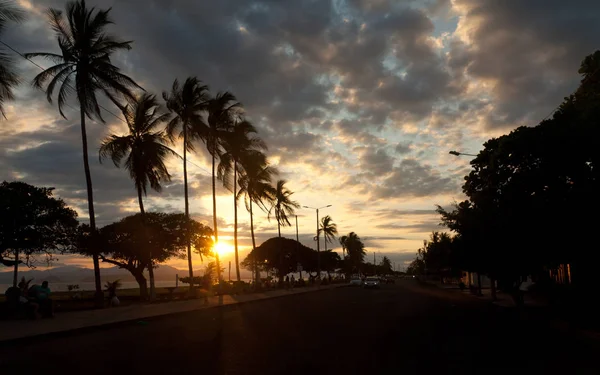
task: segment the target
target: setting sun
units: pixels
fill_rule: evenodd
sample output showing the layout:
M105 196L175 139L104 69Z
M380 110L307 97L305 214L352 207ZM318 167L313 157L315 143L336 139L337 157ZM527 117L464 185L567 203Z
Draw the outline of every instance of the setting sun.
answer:
M215 243L214 250L215 252L222 256L223 255L231 253L235 252L234 251L233 246L225 242L220 242L216 244Z

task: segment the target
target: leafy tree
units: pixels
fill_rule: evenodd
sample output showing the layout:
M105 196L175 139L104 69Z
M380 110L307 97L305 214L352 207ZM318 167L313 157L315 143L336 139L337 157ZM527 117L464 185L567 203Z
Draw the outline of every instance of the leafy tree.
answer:
M56 35L61 53L26 53L26 58L42 57L56 64L45 70L34 78L33 85L41 90L48 81L45 91L50 104L55 89L59 84L58 99L58 108L61 115L66 118L63 111L69 96L74 93L78 99L80 110L84 168L85 172L90 223L91 228L96 228L92 183L89 165L86 126L86 117L103 121L96 92L100 91L116 104L123 98L131 100L135 98L132 89L141 87L125 75L112 63L110 58L113 53L131 49L131 42L121 40L106 32L106 27L113 22L109 16L110 10L99 10L87 7L84 0L66 2L66 21L62 11L51 8L48 12L49 23ZM103 297L98 258L94 254L93 258L97 304L102 302Z
M286 275L297 270L297 264L300 263L307 272L316 271L317 252L303 245L295 240L282 237L275 237L266 241L251 251L241 264L246 269L253 270L256 264L259 270L266 272L275 272L281 282Z
M289 219L290 216L294 215L295 209L298 209L300 206L297 202L292 200L291 197L294 193L285 186L287 182L286 180L278 180L275 187L275 194L273 202L268 214L269 219L274 216L277 222L278 228L278 234L281 238L281 226L291 226Z
M158 192L162 190L161 182L168 182L171 178L165 163L167 157L177 155L174 151L167 146L169 140L164 130L156 130L168 119L168 114L162 114L158 112L159 106L155 96L144 93L131 104L123 107L123 113L128 126L129 134L123 136L113 135L109 136L102 144L99 151L100 161L107 157L111 158L116 167L120 167L122 160L125 159L125 166L136 187L139 205L142 218L145 213L142 196L146 196L148 183L153 190ZM150 290L151 299L155 297L155 291L153 267L152 264L149 268Z
M76 212L67 206L63 201L52 196L53 188L40 188L21 182L5 182L0 183L0 264L7 266L14 266L13 286L17 287L18 267L21 262L21 257L25 256L26 264L32 264L34 255L42 253L51 257L52 253L67 251L72 247L74 235L78 224ZM12 260L6 256L13 256Z
M253 204L255 204L264 211L268 212L267 205L272 205L275 196L275 192L271 184L272 178L279 173L275 168L265 164L259 164L264 160L259 160L256 162L251 162L246 165L244 174L240 177L239 181L240 189L238 193L238 199L243 195L245 205L250 215L250 225L252 241L252 248L255 249L256 245L254 229L253 210ZM257 267L254 271L256 280L258 280L258 270Z
M204 137L206 126L203 119L202 114L206 108L208 99L208 87L195 77L188 77L182 87L176 78L170 92L163 92L163 99L166 101L167 107L174 115L173 119L168 123L166 130L171 139L180 138L183 144L184 197L185 211L185 215L189 220L189 204L188 189L187 166L187 151L191 152L195 151L194 142ZM193 281L193 270L191 244L187 244L187 251L189 276ZM193 290L193 284L190 284L190 290Z
M19 79L13 65L13 61L9 55L2 49L0 49L0 113L5 117L4 103L9 100L14 100L14 96L12 90L19 83ZM25 18L24 12L12 1L4 1L0 3L0 36L5 31L8 21L17 22L22 22Z
M209 256L212 245L212 230L204 225L193 220L188 220L184 214L171 214L152 212L146 212L144 216L140 213L126 217L119 221L104 227L94 233L87 225L81 226L79 232L79 252L87 255L96 253L103 262L112 264L129 271L139 284L141 297L146 298L148 294L146 280L143 271L154 263L156 264L164 262L174 257L185 258L188 243L192 243L196 250Z
M337 229L337 225L332 220L331 216L327 215L321 219L320 227L319 229L319 233L323 233L325 245L325 251L327 251L327 242L331 243L337 234L338 233Z
M224 136L224 144L223 142L224 153L221 155L218 170L218 176L223 182L226 187L232 189L234 200L234 246L236 269L236 275L237 281L241 281L239 265L238 244L237 204L238 196L238 179L248 169L255 167L255 165L266 165L266 156L262 153L268 149L263 140L258 137L256 128L246 119L240 122L236 122ZM234 175L231 181L231 175ZM233 186L230 185L232 180Z
M411 262L407 268L406 273L409 275L420 275L424 274L425 270L425 263L422 258L418 257Z
M488 140L479 154L471 163L473 169L466 178L463 190L469 199L458 204L450 211L439 209L444 223L459 235L463 260L468 260L468 267L485 273L506 285L515 285L520 276L535 273L544 274L541 269L567 263L572 265L572 281L585 289L597 284L594 266L600 259L598 253L590 250L594 245L592 240L580 233L590 233L596 228L588 213L600 210L600 202L596 196L600 183L600 133L597 125L600 119L600 77L599 72L600 51L584 58L579 71L582 76L581 84L574 94L567 97L551 118L534 127L521 127L506 135Z

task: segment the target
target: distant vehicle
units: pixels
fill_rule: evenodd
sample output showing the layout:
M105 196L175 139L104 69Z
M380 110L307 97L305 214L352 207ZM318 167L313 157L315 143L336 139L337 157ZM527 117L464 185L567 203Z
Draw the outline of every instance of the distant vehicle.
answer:
M377 277L367 277L363 285L365 289L366 288L379 288L380 286L380 279Z
M362 283L362 279L358 276L352 276L351 280L350 281L350 285L352 286L356 285L357 286L361 286L363 282Z

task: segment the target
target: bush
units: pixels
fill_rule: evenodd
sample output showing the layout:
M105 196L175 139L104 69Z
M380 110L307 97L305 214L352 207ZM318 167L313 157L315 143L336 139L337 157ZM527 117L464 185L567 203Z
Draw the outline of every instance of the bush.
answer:
M460 281L462 282L459 282L459 287L461 291L465 289L466 288L466 284L465 286L464 282Z

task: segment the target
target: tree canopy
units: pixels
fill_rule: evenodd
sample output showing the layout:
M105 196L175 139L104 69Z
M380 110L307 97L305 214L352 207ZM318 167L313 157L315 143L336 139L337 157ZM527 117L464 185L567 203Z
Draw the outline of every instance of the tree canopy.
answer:
M138 282L142 291L143 296L146 292L146 282L143 271L149 267L151 263L161 263L175 257L185 258L188 239L197 252L204 255L209 255L212 247L212 229L191 219L189 224L184 214L179 213L171 214L152 212L148 212L144 215L138 214L128 216L119 221L101 228L95 235L90 233L88 225L82 225L80 229L79 252L85 254L97 254L103 262L114 264L131 272ZM189 231L185 227L189 225Z
M50 255L55 252L62 252L72 249L74 235L78 224L76 212L67 206L63 200L52 197L53 188L40 188L21 182L5 182L0 183L0 262L5 265L14 265L15 250L24 255L27 263L31 263L33 254L43 253ZM12 261L6 258L13 255Z

